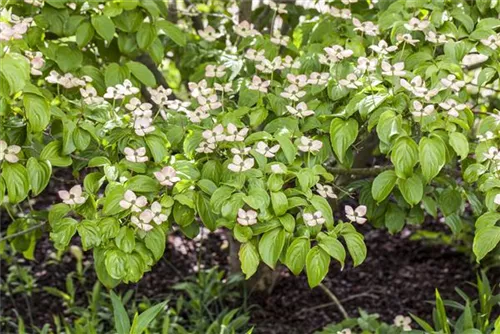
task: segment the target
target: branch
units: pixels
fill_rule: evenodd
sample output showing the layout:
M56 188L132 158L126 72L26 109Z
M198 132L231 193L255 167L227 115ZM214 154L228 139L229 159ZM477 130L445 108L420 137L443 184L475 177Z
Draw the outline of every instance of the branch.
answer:
M392 166L371 167L367 168L357 168L347 169L340 167L330 167L326 166L327 171L333 174L342 175L346 175L369 176L375 176L385 171L394 169L394 167Z
M0 238L0 242L26 234L27 234L42 227L47 223L45 222L43 222L39 224L31 227L25 230L14 233L2 238Z
M144 53L135 58L137 59L136 60L144 65L151 71L155 78L156 82L165 88L170 88L163 75L156 65L152 58L151 57L148 53ZM146 88L140 91L148 100L150 99L150 95ZM176 99L176 95L172 93L169 97L169 99Z
M347 319L350 317L349 316L345 309L342 305L338 298L334 295L332 291L327 288L324 284L320 283L318 286L331 298L333 302L337 307L342 314L345 319Z

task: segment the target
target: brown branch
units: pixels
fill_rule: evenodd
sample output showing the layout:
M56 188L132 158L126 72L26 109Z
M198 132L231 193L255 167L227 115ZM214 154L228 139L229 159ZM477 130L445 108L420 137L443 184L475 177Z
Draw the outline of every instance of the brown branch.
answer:
M136 60L144 65L151 71L154 76L157 83L158 84L165 88L170 88L163 75L151 57L148 53L144 53L135 58ZM147 100L150 100L150 95L145 86L143 84L141 91ZM176 95L172 93L169 97L170 100L176 99Z

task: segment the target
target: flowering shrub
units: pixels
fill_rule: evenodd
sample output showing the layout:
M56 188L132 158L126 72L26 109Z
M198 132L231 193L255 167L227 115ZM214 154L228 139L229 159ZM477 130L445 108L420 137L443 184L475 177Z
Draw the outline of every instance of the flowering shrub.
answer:
M1 15L1 62L0 67L1 167L0 194L14 221L8 229L14 247L30 258L37 235L36 223L49 221L51 238L58 249L65 249L76 234L86 250L93 249L96 272L106 286L138 281L164 253L167 231L178 228L189 238L197 235L201 226L228 229L241 244L239 255L243 272L250 278L262 262L273 268L281 261L296 275L305 268L311 287L317 286L326 275L332 258L343 266L348 252L357 266L367 256L363 237L354 226L367 222L395 233L408 224L421 224L426 214L438 218L438 211L454 233L475 231L474 251L479 261L500 242L500 152L500 115L498 111L500 30L500 1L469 1L385 0L299 1L295 4L264 3L251 13L242 10L233 2L168 9L163 1L99 1L29 0L8 3ZM47 186L56 168L71 168L78 184L59 191L60 203L54 203L47 212L34 211L14 218L15 207L40 195ZM349 193L359 194L356 207L337 208L337 200ZM470 214L479 219L470 225Z

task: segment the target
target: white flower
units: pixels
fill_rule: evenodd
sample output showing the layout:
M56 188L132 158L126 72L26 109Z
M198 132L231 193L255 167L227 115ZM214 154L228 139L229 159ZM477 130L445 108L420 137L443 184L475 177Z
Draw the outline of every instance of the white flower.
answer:
M442 85L446 88L451 88L453 91L458 92L465 86L465 81L459 80L457 79L455 75L451 74L446 77L447 78L442 78L440 81Z
M298 148L300 151L307 152L313 152L311 153L317 152L322 148L323 144L322 142L318 140L314 140L305 136L302 136L299 143Z
M422 98L427 91L427 87L426 89L425 84L421 76L415 76L409 83L408 81L404 79L400 79L400 83L402 87L411 92L415 95Z
M247 50L245 54L245 58L255 61L259 61L259 62L265 59L264 52L265 52L264 50L258 51L254 49L251 48Z
M11 145L9 146L5 141L1 140L0 141L0 161L6 160L8 162L12 163L16 163L20 160L19 159L17 155L21 150L21 147L16 145Z
M233 148L235 147L231 148L231 153L233 153L235 155L240 155L245 156L249 154L251 150L251 147L244 147L240 149L241 148Z
M343 9L339 9L337 8L332 6L329 13L334 17L339 18L346 19L351 19L352 15L351 11L348 9L347 8Z
M127 190L124 195L124 197L119 203L120 207L121 207L125 209L130 209L134 212L139 212L143 210L141 208L147 205L147 200L145 196L141 196L137 197L137 196L133 191L129 190Z
M280 93L280 97L281 96L292 101L298 101L298 100L306 95L306 91L301 91L297 85L293 84L292 84L287 87L286 87L284 91Z
M123 83L124 84L117 84L115 87L118 93L118 94L122 95L127 96L139 93L139 88L133 86L130 80L126 79L125 79Z
M207 96L212 94L213 90L212 89L207 87L207 81L204 79L199 82L200 83L189 82L188 84L188 88L189 88L191 92L191 97L196 98L200 96Z
M378 54L383 55L396 51L399 48L396 46L388 46L388 43L384 40L380 40L378 44L379 45L372 45L368 47Z
M363 85L361 81L359 81L357 76L353 73L351 73L347 75L346 79L343 79L339 80L339 84L342 86L353 89L357 89L357 88L362 86Z
M283 67L286 68L292 68L296 69L300 68L300 61L296 60L294 60L291 56L287 55L288 56L285 56L282 62Z
M269 7L274 11L275 11L279 14L286 14L287 12L285 8L286 8L286 4L282 3L278 4L275 2L271 0L269 0L268 3Z
M261 62L255 66L257 70L258 70L264 73L270 74L274 72L276 70L281 70L285 68L282 64L282 59L278 56L271 61L265 58L261 60Z
M270 167L272 173L277 174L281 174L285 173L285 171L281 165L277 163L275 164L271 164Z
M42 75L42 72L39 70L45 65L45 61L41 52L35 52L25 51L26 56L29 58L31 67L31 74L34 75Z
M404 70L404 62L399 62L392 65L389 62L383 61L381 65L382 69L382 75L391 76L403 76L407 73Z
M418 118L427 116L431 115L434 111L434 105L429 105L425 106L420 102L414 99L413 103L413 107L414 111L412 113L413 116Z
M370 21L362 22L355 18L352 19L352 20L354 27L355 25L354 31L359 31L369 36L376 36L379 34L379 30L378 25L377 25Z
M151 98L154 103L159 106L163 106L167 105L169 101L169 97L172 93L172 90L168 88L164 88L163 86L159 86L158 88L154 89L149 87L147 88L150 94L151 94Z
M303 216L304 223L308 226L313 227L317 225L321 225L325 223L326 219L323 216L321 211L317 211L313 213L304 213Z
M357 0L341 0L341 2L345 5L354 4L352 3L356 3L359 1Z
M69 192L65 190L58 191L58 194L65 204L72 205L79 205L85 203L86 199L86 198L82 196L82 189L81 185L74 185L69 191Z
M492 147L489 148L487 152L483 153L484 158L488 159L489 160L500 160L500 152L498 148L492 146Z
M425 35L425 40L435 44L443 44L447 42L447 38L446 35L442 34L438 34L432 31L428 31Z
M45 0L24 0L25 3L30 4L35 7L41 7L43 5L43 1Z
M139 163L148 161L148 156L146 156L146 149L145 147L141 147L135 150L127 146L124 150L126 160L130 161L131 162L139 162Z
M204 119L208 118L211 115L207 112L209 111L209 107L207 106L200 106L202 107L198 107L195 111L186 111L186 114L191 122L195 123L199 123Z
M308 78L305 74L297 75L293 75L292 73L288 73L286 77L289 82L298 86L299 87L303 87L307 85L308 83Z
M417 39L413 39L413 37L409 34L399 34L396 37L397 42L398 40L398 44L403 43L407 43L413 46L414 46L420 41Z
M153 218L153 213L149 210L145 210L138 216L140 217L134 216L131 217L131 222L136 225L140 229L145 231L149 231L153 229L153 227L150 223Z
M500 194L497 194L494 199L494 203L498 205L500 205Z
M238 131L237 127L234 124L230 123L227 126L226 130L227 134L225 138L226 141L233 142L240 142L244 140L248 132L248 128L246 127L245 127Z
M213 42L217 39L222 36L222 34L217 32L213 27L209 26L208 26L203 30L198 30L198 33L201 38L209 42Z
M234 172L243 172L248 170L252 168L253 167L255 162L253 158L248 158L243 160L243 158L239 155L235 155L233 158L232 163L228 164L228 169Z
M334 46L323 48L326 53L326 58L325 55L320 55L319 59L321 63L329 65L332 63L335 63L341 60L349 57L352 56L353 52L352 50L344 49L345 48L339 45L332 45Z
M152 119L148 117L139 117L135 119L134 124L134 129L135 133L139 136L144 136L149 133L154 132L155 128L152 124Z
M80 92L83 99L86 104L99 104L105 101L102 97L98 96L97 92L95 88L91 86L87 86L86 88L80 88Z
M214 83L214 88L217 92L218 91L226 93L230 93L233 92L232 85L231 83L227 83L222 85L218 83Z
M216 147L215 143L211 143L204 141L202 141L196 149L196 152L201 153L212 153Z
M352 334L351 329L347 328L344 329L340 331L337 331L337 334Z
M333 191L333 190L332 186L327 185L323 185L318 183L319 184L316 184L317 191L319 195L325 198L331 198L336 199L337 197L337 196Z
M453 117L458 117L459 115L459 111L465 110L466 106L466 105L462 103L458 103L456 100L452 99L448 99L444 102L439 104L439 106L447 111L448 115L452 116Z
M308 109L308 105L304 102L300 102L295 108L291 106L286 106L287 111L294 116L301 118L308 117L306 116L314 115L314 111Z
M367 210L366 206L363 205L359 206L354 210L351 206L345 206L345 210L346 216L351 222L355 222L359 224L364 224L367 220L366 218L362 218L366 215Z
M224 140L225 138L224 132L224 128L222 124L218 124L211 130L207 130L203 131L202 135L206 142L211 143L219 142Z
M166 106L168 109L176 111L186 112L187 110L186 108L190 106L191 104L192 103L188 101L184 101L177 99L173 99L175 100L171 100L167 101Z
M258 142L256 146L257 146L256 151L257 152L263 155L268 158L273 158L280 148L280 145L278 144L271 147L268 146L266 142L261 141L259 142Z
M177 175L177 174L176 170L172 167L171 166L167 166L158 171L159 172L154 172L154 175L161 185L166 186L173 186L174 184L175 183L180 181L180 179Z
M483 135L477 135L477 138L479 142L482 142L490 140L495 138L494 133L492 131L488 131Z
M266 93L268 92L268 88L270 84L270 80L263 81L260 77L254 75L252 79L252 81L249 86L248 84L248 89L255 90L260 91L258 92Z
M253 210L248 210L246 211L240 208L238 211L238 214L237 221L240 225L245 226L249 226L253 225L257 223L257 212Z
M258 31L254 29L254 25L249 23L248 21L245 21L241 22L237 25L233 27L235 33L242 37L251 37L256 36L261 34Z
M400 327L404 330L402 331L411 331L411 329L412 329L410 325L411 321L411 318L406 316L401 315L397 315L394 320L394 324L396 327Z
M308 82L309 84L314 85L323 85L327 84L330 77L330 73L326 72L320 73L316 72L312 72L309 77Z
M407 30L414 31L422 31L426 29L429 26L430 22L431 21L425 20L422 21L416 18L411 18L409 22L403 25Z
M222 77L226 74L225 70L227 68L223 65L215 66L217 65L207 65L205 69L205 75L207 78L211 78L215 77L220 78Z
M496 50L499 46L500 48L500 39L499 34L495 35L491 35L487 38L485 39L481 39L480 42L484 45L491 48L491 49Z
M160 203L156 201L151 204L151 208L150 210L152 214L152 220L158 225L159 225L168 219L168 216L162 212L162 207Z
M372 72L376 70L378 64L378 60L377 58L373 58L359 57L357 63L358 63L356 68L357 70L362 72L367 71Z
M53 84L57 84L58 83L61 76L56 71L52 70L51 72L50 70L49 76L46 77L45 80L46 81Z
M209 110L215 110L221 107L222 105L222 103L218 101L218 98L216 94L214 94L207 97L201 96L198 97L197 100L201 107L206 106L207 106Z
M290 37L288 36L282 36L279 30L275 30L273 33L273 34L270 39L271 42L277 45L287 46L290 40Z

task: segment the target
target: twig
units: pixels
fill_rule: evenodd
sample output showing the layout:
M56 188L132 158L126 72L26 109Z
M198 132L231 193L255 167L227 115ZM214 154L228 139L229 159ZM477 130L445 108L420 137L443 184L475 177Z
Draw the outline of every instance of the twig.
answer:
M32 231L40 228L46 224L46 222L43 222L39 224L31 227L25 230L14 233L2 238L0 238L0 242L22 235L26 234Z
M326 166L327 171L333 174L342 175L347 175L370 176L375 176L383 172L383 171L395 169L393 168L395 167L391 166L373 167L365 168L355 168L349 169L338 167L330 167Z
M347 319L350 317L349 316L345 309L342 305L338 298L334 295L332 291L327 288L324 284L320 283L318 286L331 298L333 302L337 307L342 314L345 319Z
M325 303L304 309L301 309L293 315L297 315L301 313L312 311L332 306L337 304L334 302L327 302L329 303ZM361 293L353 295L341 300L341 302L345 302L348 301L362 297L369 297L375 299L379 297L375 295L368 293L364 292L366 293Z

